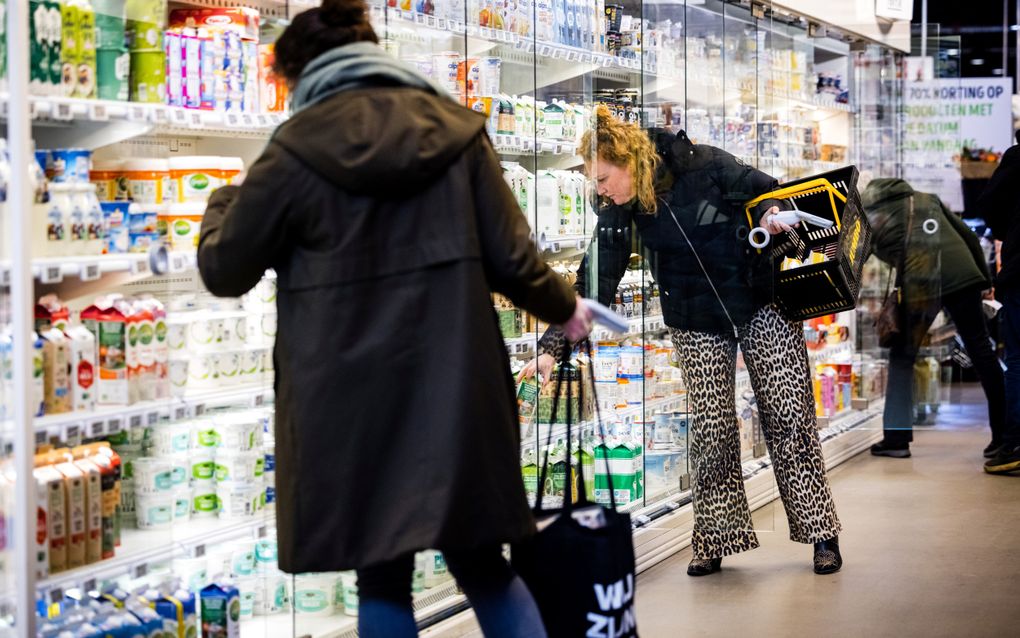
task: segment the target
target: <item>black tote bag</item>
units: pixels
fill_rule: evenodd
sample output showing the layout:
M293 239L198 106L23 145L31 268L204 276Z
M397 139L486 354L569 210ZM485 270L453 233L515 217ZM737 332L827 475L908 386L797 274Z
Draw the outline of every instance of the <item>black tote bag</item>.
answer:
M578 503L571 502L572 485L568 477L563 505L560 509L543 509L542 500L548 468L552 429L550 424L534 509L539 531L533 538L512 547L511 562L534 596L550 638L637 638L634 598L636 582L635 563L630 515L617 511L611 476L607 468L611 504L608 508L588 501L584 485L583 465L578 461L577 485ZM572 384L568 383L566 415L567 427L567 459L574 460L571 448L572 412ZM560 362L552 414L557 415L569 353ZM601 438L605 441L605 432L596 406L596 418ZM586 341L587 352L591 359L591 344ZM583 398L584 384L579 383L581 393ZM593 376L591 392L595 392Z

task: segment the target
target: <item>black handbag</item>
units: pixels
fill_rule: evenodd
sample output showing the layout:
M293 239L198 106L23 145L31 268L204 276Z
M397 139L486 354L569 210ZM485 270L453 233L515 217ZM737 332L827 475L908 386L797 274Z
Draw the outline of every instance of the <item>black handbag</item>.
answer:
M546 510L542 505L544 488L549 469L549 450L552 439L552 427L550 423L534 509L539 532L529 540L512 546L511 563L534 596L550 638L596 637L615 638L637 638L634 600L636 577L631 521L629 514L618 512L606 458L610 505L606 507L589 501L585 489L583 464L577 463L577 503L573 503L570 461L562 508ZM573 417L572 384L568 383L566 401L567 459L575 459L571 449L571 433ZM557 415L564 379L564 372L569 363L569 350L561 359L553 403L553 415ZM602 441L606 437L595 400L596 418ZM579 383L579 403L583 405L584 383ZM591 359L591 343L586 340L585 347ZM590 391L595 392L593 376Z

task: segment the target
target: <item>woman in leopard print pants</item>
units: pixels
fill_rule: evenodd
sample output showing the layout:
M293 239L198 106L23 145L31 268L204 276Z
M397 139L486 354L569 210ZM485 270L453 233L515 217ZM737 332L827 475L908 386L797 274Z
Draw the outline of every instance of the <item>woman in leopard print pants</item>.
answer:
M843 564L837 541L841 529L826 476L816 425L815 408L802 325L786 320L772 303L771 266L761 262L746 242L749 226L741 204L777 187L775 180L719 149L691 143L683 132L646 131L616 119L604 107L598 107L596 131L586 134L582 148L588 152L587 170L597 178L599 195L613 204L600 210L594 240L578 271L577 291L609 305L634 253L642 254L662 293L663 314L679 356L692 416L690 453L695 523L692 542L694 557L687 572L695 577L719 571L722 557L758 547L744 488L735 402L735 374L738 345L742 351L759 408L761 422L794 541L814 545L814 570L821 575L838 571ZM522 377L540 370L549 379L554 357L568 346L557 330L550 330L540 343L541 356L524 370ZM770 199L754 212L755 223L775 234L791 229L770 219L783 203Z

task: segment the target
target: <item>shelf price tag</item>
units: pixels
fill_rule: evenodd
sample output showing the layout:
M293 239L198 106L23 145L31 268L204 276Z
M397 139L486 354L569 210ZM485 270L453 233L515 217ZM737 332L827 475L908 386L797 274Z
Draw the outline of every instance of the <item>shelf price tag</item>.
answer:
M254 126L254 120L251 114L247 113L243 113L241 117L242 117L242 123L245 128L250 128Z
M132 568L131 573L132 577L136 579L140 579L146 577L149 571L149 567L147 563L143 563L136 565Z
M148 120L145 107L138 105L128 107L127 120L135 122L144 122Z
M37 119L42 111L46 110L50 107L50 103L42 100L32 100L29 105L29 110L30 118L34 120Z
M129 429L132 430L142 427L143 423L143 418L141 414L134 414L129 417Z
M188 415L188 407L185 405L181 405L175 407L172 412L171 416L174 421L178 421L185 420Z
M60 283L63 279L63 273L60 265L51 265L49 266L45 266L42 270L40 278L41 282L45 284L53 284Z
M420 13L415 13L417 14L413 14L415 22L416 22L421 25L424 25L426 21L425 19L426 17L425 15Z
M447 30L447 20L444 18L438 18L436 21L436 27L441 30Z
M60 603L64 599L64 595L63 588L55 587L48 591L48 597L51 603L56 604Z
M205 404L199 403L194 406L194 416L197 417L201 416L205 414L206 408Z
M265 403L265 395L261 393L256 393L253 398L253 406L257 408L262 407Z
M434 16L430 15L426 17L426 23L428 27L435 28L436 26L436 20Z
M198 111L191 111L189 112L185 112L187 119L188 126L191 128L203 128L204 124L202 112Z
M86 282L98 280L101 274L99 263L91 263L85 265L81 271L80 276L81 280Z
M149 261L147 256L138 257L132 260L130 270L132 275L146 275L150 273Z
M236 128L241 126L240 118L238 113L234 112L229 112L225 114L225 124L227 127Z
M119 417L108 419L107 426L107 433L112 435L122 432L122 419Z
M256 115L257 126L260 128L267 128L269 125L269 119L267 115L263 114Z
M205 544L200 544L193 546L190 553L192 558L203 558L206 554L206 548Z
M88 116L91 121L98 122L109 121L109 115L105 104L98 103L94 104L89 104Z
M185 255L178 253L171 253L169 261L169 269L171 273L178 273L183 272L186 268L186 260Z
M67 102L56 102L52 111L52 118L59 121L69 121L73 119L73 113L71 104Z
M10 272L9 268L5 267L0 268L0 285L6 287L10 286Z
M97 438L104 435L106 423L102 420L92 420L86 426L86 436L89 438Z
M48 439L48 435L46 430L38 430L35 434L35 444L38 446L44 445Z
M578 55L576 51L572 50L571 50L567 52L567 58L566 56L567 61L571 61L572 62L577 60L578 59Z
M63 439L72 447L80 445L81 441L81 426L76 424L66 426L63 435Z

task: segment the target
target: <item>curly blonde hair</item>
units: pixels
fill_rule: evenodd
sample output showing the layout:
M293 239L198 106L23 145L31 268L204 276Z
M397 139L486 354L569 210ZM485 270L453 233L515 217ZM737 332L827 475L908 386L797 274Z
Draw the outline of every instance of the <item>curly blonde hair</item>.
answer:
M644 213L654 213L657 209L655 186L656 172L661 160L647 133L635 124L624 122L615 117L607 106L600 104L595 109L595 129L584 132L581 148L586 164L596 159L626 168L635 183L636 196Z

